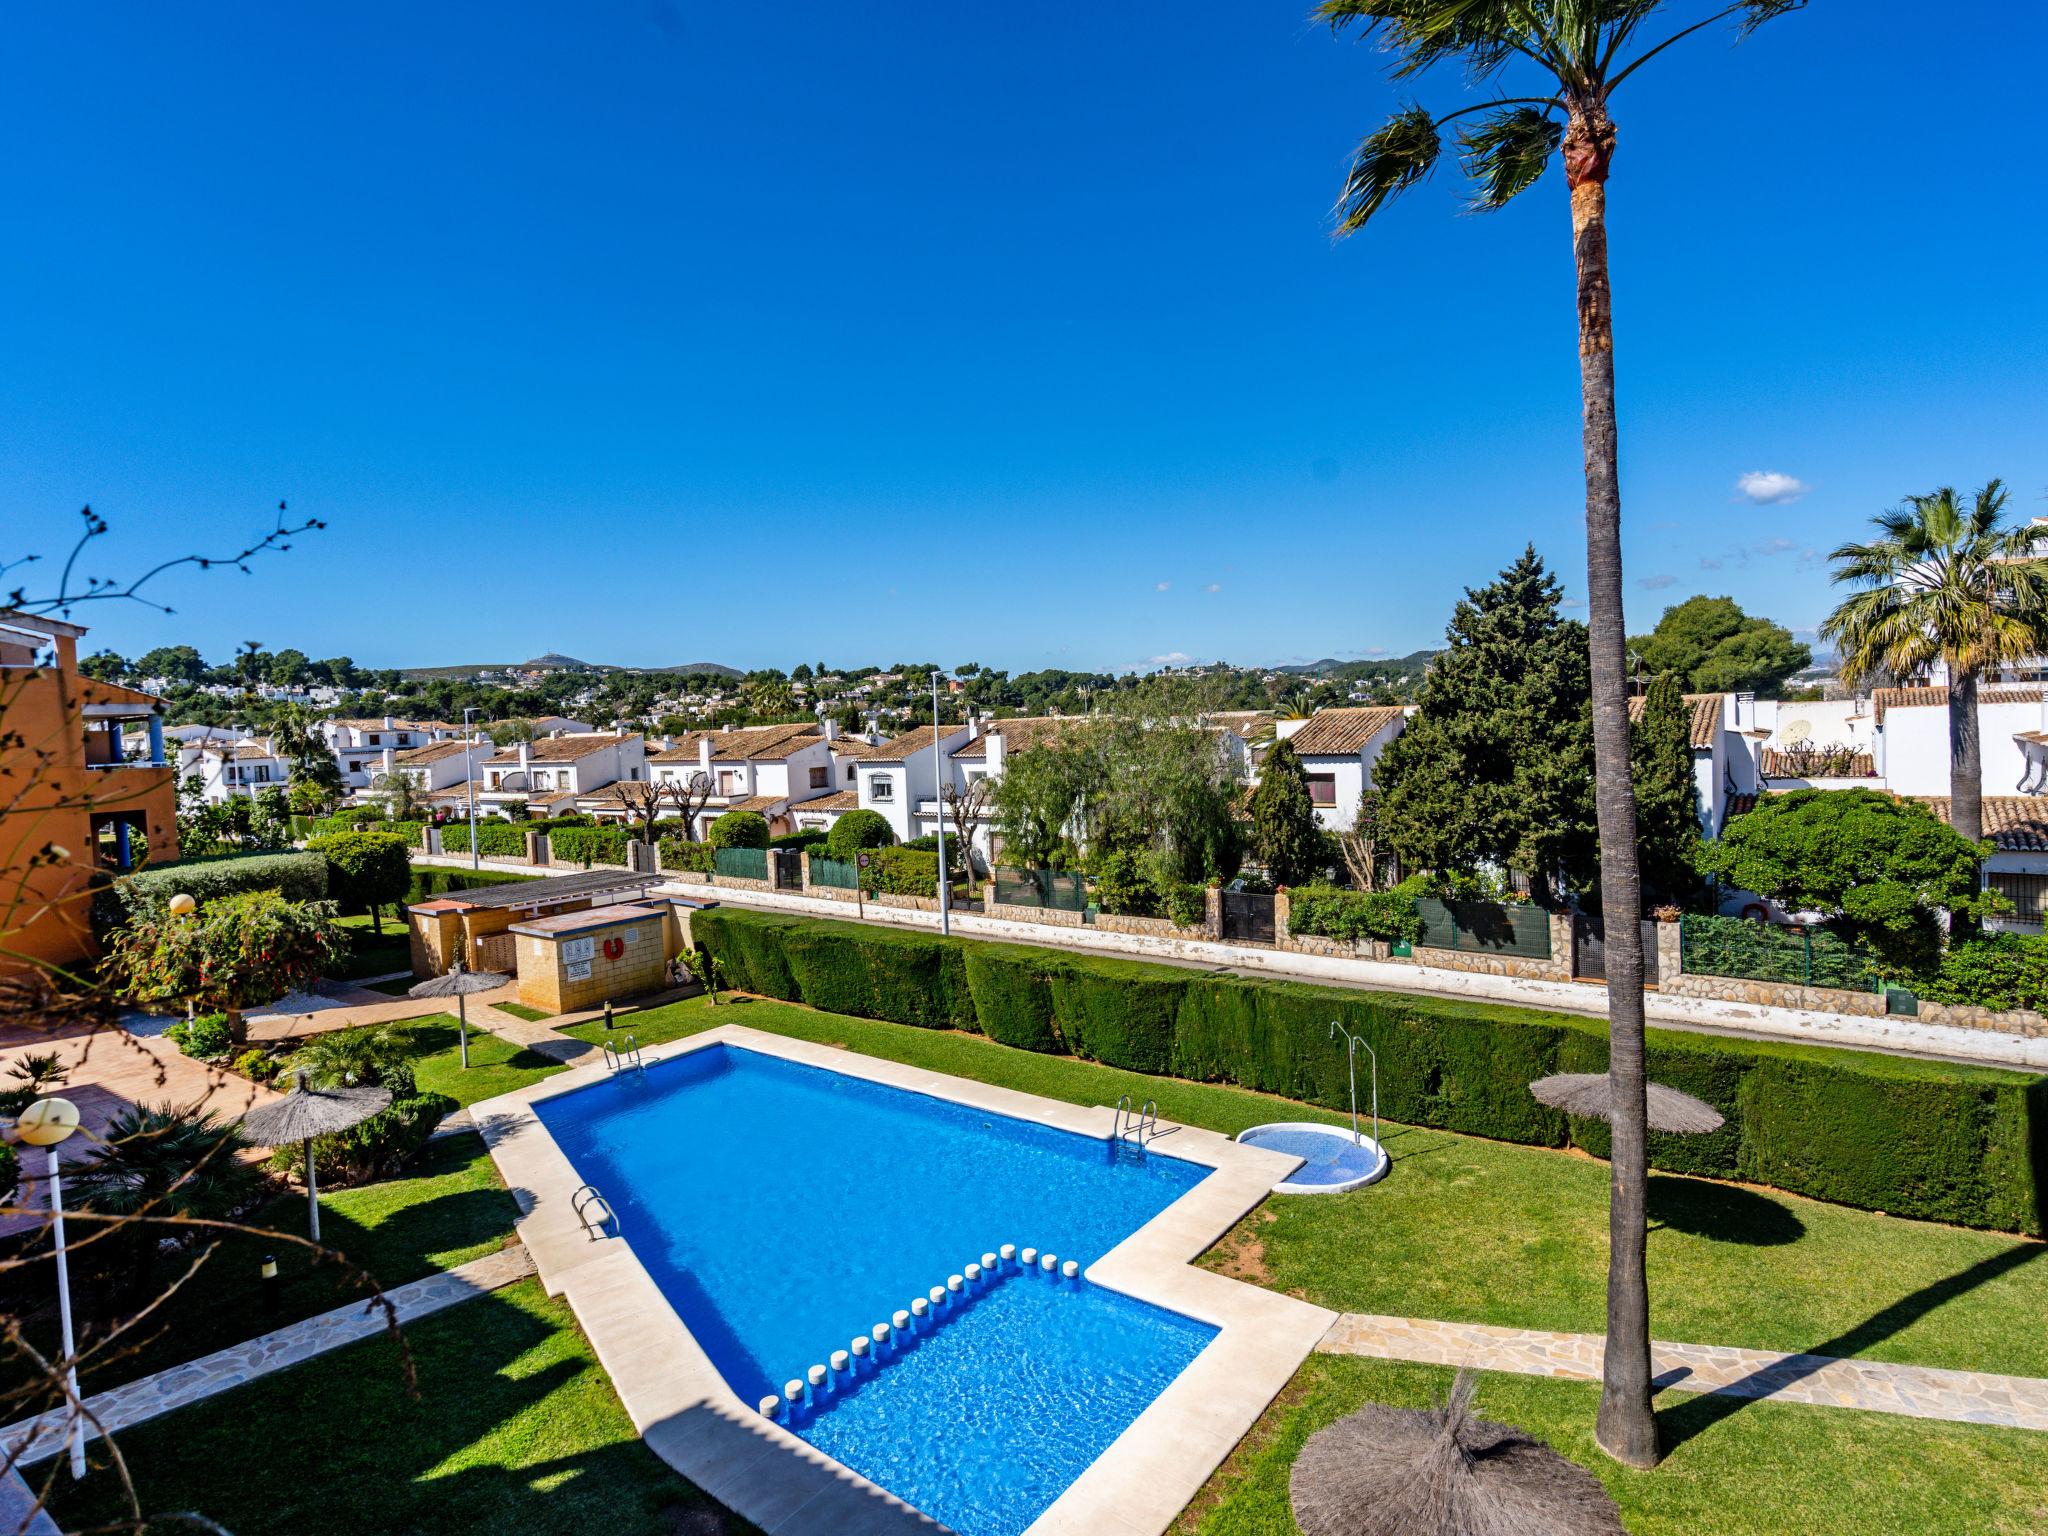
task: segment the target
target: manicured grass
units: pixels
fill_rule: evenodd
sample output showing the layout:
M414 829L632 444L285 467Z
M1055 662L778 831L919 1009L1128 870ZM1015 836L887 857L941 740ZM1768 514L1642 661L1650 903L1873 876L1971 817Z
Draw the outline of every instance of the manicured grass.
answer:
M413 1167L397 1178L321 1194L322 1239L387 1289L493 1252L509 1237L518 1212L478 1137L461 1135L430 1143ZM83 1384L88 1393L107 1389L343 1304L364 1294L335 1264L319 1262L302 1246L239 1233L226 1235L198 1270L139 1328L125 1335L115 1354L89 1361ZM106 1334L109 1316L128 1316L133 1306L92 1283L86 1267L80 1341L84 1349ZM304 1195L285 1192L248 1219L251 1225L300 1237L308 1230ZM54 1349L57 1323L42 1295L49 1267L35 1265L37 1311L30 1323L32 1341ZM279 1269L277 1304L267 1305L258 1268L264 1257L275 1255ZM190 1258L162 1262L159 1283L172 1279Z
M511 1091L544 1076L564 1070L563 1064L492 1034L472 1016L469 1026L469 1066L466 1070L461 1063L458 1019L452 1014L437 1014L375 1027L397 1031L408 1038L417 1084L423 1090L445 1094L465 1106Z
M500 1002L492 1005L498 1011L528 1022L537 1022L554 1016L515 1002Z
M147 1511L198 1511L241 1536L357 1536L366 1532L475 1536L602 1531L608 1536L741 1536L752 1531L669 1471L640 1441L567 1308L530 1280L413 1323L405 1331L417 1372L418 1397L407 1395L397 1345L382 1337L308 1362L118 1436ZM55 1514L68 1530L122 1517L118 1481L96 1452L95 1469L76 1491L62 1478ZM192 1529L164 1520L146 1528L154 1536Z
M1653 1473L1631 1472L1601 1454L1591 1436L1600 1389L1594 1384L1487 1373L1479 1380L1479 1415L1523 1427L1602 1478L1635 1536L1863 1536L1867 1533L1970 1532L1974 1536L2018 1536L2048 1528L2048 1476L2042 1471L2041 1436L2026 1431L1917 1420L1873 1413L1665 1393L1658 1414L1669 1458ZM1422 1408L1445 1396L1452 1372L1435 1366L1313 1356L1295 1381L1173 1528L1174 1536L1297 1536L1288 1498L1288 1471L1311 1432L1370 1401Z
M2048 1333L2013 1321L2048 1316L2048 1246L2038 1241L1892 1218L1765 1190L1659 1174L1652 1179L1649 1255L1653 1327L1659 1339L1815 1352L2027 1375L2048 1375ZM1204 1262L1332 1308L1597 1333L1604 1325L1607 1166L1586 1156L1388 1124L1384 1133L1395 1167L1381 1184L1342 1196L1274 1197L1237 1227ZM729 998L717 1007L699 997L633 1016L632 1030L646 1046L730 1021L1088 1106L1157 1098L1162 1117L1231 1134L1262 1121L1342 1117L1236 1088L1151 1077L999 1046L979 1036L824 1014L790 1003ZM602 1028L585 1024L564 1032L596 1040Z
M409 974L403 977L385 981L369 983L360 983L365 989L396 997L406 996L418 980Z
M381 936L374 930L371 917L366 914L337 919L341 926L348 930L353 948L352 955L342 968L338 980L383 975L410 967L409 939L403 924L388 917L383 920Z

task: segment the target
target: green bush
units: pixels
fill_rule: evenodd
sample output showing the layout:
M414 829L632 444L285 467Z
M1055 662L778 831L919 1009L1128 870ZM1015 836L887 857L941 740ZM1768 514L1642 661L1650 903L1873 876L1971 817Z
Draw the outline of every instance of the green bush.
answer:
M935 898L937 893L939 861L936 854L905 847L882 847L869 850L867 867L859 872L861 888L869 892Z
M224 1014L206 1014L173 1024L165 1030L165 1036L178 1046L182 1054L196 1059L213 1060L226 1055L233 1043L229 1024Z
M1207 888L1198 884L1185 883L1168 885L1160 893L1161 909L1164 916L1178 926L1186 928L1201 927L1207 920Z
M315 851L224 856L151 866L116 882L115 888L128 916L159 914L172 895L191 894L202 907L216 898L249 890L270 889L293 901L321 900L328 896L328 866L325 857Z
M815 828L771 838L768 845L772 849L802 852L822 849L828 840L829 833Z
M327 859L327 889L344 915L367 913L402 900L411 883L410 853L404 837L383 830L333 833L310 839L307 848Z
M628 860L627 844L633 840L631 830L621 825L593 825L562 827L550 822L548 829L550 863L562 864L588 864L597 863L625 865Z
M857 809L840 817L827 834L827 853L835 859L852 863L862 851L889 846L896 841L894 832L888 821L880 813L867 809Z
M1157 909L1156 895L1136 853L1128 850L1114 850L1104 854L1097 860L1093 873L1094 893L1102 911L1115 915L1151 916Z
M680 834L663 834L657 841L662 870L682 870L710 874L715 867L715 849L710 843L693 841Z
M1291 934L1317 935L1348 942L1413 940L1420 936L1422 926L1414 898L1393 892L1357 892L1324 885L1301 885L1289 890L1288 928Z
M1237 977L1011 945L718 907L693 917L693 934L723 965L733 987L866 1017L979 1030L996 1042L1041 1052L1072 1052L1127 1069L1237 1085L1335 1110L1348 1104L1345 1049L1328 1035L1333 1019L1361 1037L1377 1056L1380 1109L1391 1120L1533 1145L1608 1152L1605 1123L1571 1119L1536 1102L1527 1084L1552 1072L1606 1070L1606 1027L1597 1021L1518 1008ZM1651 1165L1662 1170L1757 1183L1903 1216L2041 1235L2048 1202L2048 1078L1832 1049L1649 1030L1649 1076L1713 1103L1728 1123L1710 1136L1651 1136Z
M769 843L769 830L767 820L756 811L730 811L710 822L705 839L715 849L766 849Z
M442 895L503 884L519 882L542 877L494 871L476 871L449 869L425 865L416 865L412 867L411 880L405 900L409 903L424 901Z
M278 1060L265 1050L251 1048L238 1054L231 1064L232 1070L241 1075L254 1081L265 1082L275 1076L279 1068Z
M476 838L477 849L482 857L524 858L526 853L526 832L531 829L528 824L506 821L493 816L478 820ZM468 853L471 848L470 828L466 821L445 823L441 830L443 853ZM544 823L538 830L546 831Z
M1980 1006L1996 1010L2041 1010L2048 1005L2048 936L2023 937L2010 932L1957 943L1949 948L1936 974L1917 988L1921 996L1944 1003Z

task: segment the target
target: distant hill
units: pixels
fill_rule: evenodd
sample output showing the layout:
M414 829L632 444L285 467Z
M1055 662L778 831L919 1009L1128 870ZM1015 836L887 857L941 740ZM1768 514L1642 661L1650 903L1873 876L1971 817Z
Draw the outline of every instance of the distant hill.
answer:
M560 653L551 652L520 662L500 662L400 669L403 676L421 679L471 679L483 672L537 671L600 674L620 673L674 674L703 673L736 679L745 675L738 669L720 663L696 662L680 666L634 667L588 662Z
M1273 669L1279 673L1351 680L1363 677L1420 676L1439 652L1435 650L1420 650L1402 658L1393 657L1343 660L1328 658L1305 664L1280 666Z

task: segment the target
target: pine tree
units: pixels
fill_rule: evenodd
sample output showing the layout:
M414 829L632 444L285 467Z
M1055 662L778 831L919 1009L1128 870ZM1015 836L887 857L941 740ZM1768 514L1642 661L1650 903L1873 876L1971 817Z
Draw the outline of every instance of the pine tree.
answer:
M1327 842L1318 824L1300 757L1287 740L1278 741L1268 753L1251 800L1252 846L1277 885L1300 884L1321 872L1329 863Z
M1700 881L1698 870L1700 835L1691 745L1690 711L1683 698L1678 674L1664 671L1652 681L1631 734L1633 778L1637 803L1637 834L1641 876L1646 889L1662 900L1685 904L1696 894Z
M1375 766L1388 842L1406 868L1471 871L1487 865L1523 872L1546 895L1557 886L1583 890L1593 879L1596 862L1588 649L1585 626L1560 617L1561 588L1531 547L1490 585L1466 591L1446 631L1448 647L1431 665L1418 696L1418 709Z

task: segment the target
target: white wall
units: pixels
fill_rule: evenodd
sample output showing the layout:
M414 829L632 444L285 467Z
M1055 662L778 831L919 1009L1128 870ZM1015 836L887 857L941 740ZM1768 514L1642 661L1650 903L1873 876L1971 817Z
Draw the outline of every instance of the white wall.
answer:
M1944 796L1949 794L1948 710L1940 706L1888 707L1880 737L1881 754L1878 765L1888 788L1897 794ZM2044 707L2037 703L1979 702L1979 722L1983 763L1982 794L2003 796L2016 794L2029 769L2024 751L2014 738L2017 733L2044 729Z

